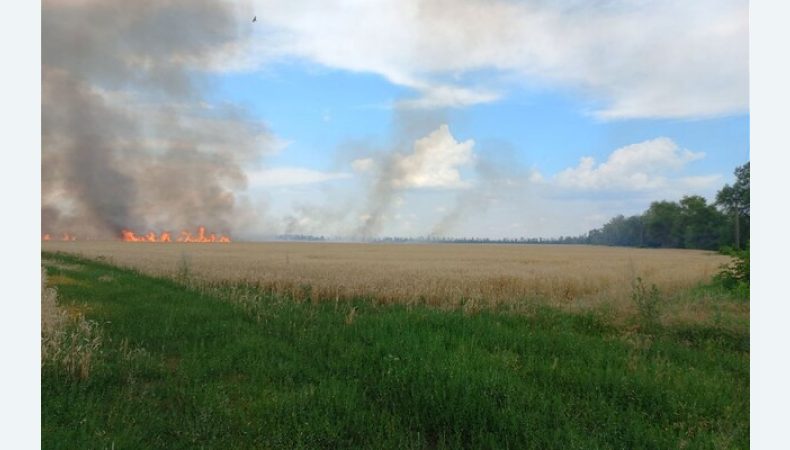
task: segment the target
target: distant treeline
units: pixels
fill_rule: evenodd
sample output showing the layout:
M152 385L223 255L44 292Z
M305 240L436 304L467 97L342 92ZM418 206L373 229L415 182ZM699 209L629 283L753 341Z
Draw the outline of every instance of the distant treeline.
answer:
M554 238L500 238L458 237L445 237L429 236L407 237L382 237L364 240L356 238L340 236L332 236L296 234L282 234L274 236L268 239L279 241L323 242L362 242L385 243L496 243L505 243L509 244L516 243L528 244L549 243L559 243L562 238L558 239Z
M714 203L710 204L701 196L685 196L679 202L663 201L653 202L645 213L629 217L619 216L612 219L603 226L578 237L561 238L560 243L570 243L646 247L706 249L716 250L725 247L742 248L749 240L750 198L749 188L750 164L748 163L735 169L736 181L732 186L726 185L718 192Z
M382 243L450 243L483 244L581 244L665 248L680 248L717 250L724 247L743 248L749 241L750 196L749 191L750 162L735 168L736 181L732 186L726 185L717 193L715 201L709 205L704 197L695 195L683 197L679 202L667 201L655 201L643 214L626 217L619 214L601 227L579 236L562 236L558 238L504 238L450 237L423 236L419 237L384 237L366 241ZM300 241L359 241L352 238L347 238L289 234L276 236L275 240Z
M281 234L273 237L273 240L280 241L310 241L308 242L317 241L325 241L330 239L323 236L318 236L302 234Z

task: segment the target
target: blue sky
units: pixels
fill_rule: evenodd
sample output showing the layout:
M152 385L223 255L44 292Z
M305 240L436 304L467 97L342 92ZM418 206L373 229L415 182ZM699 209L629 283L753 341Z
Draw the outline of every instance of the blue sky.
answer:
M507 93L493 101L423 112L430 120L447 124L452 135L458 142L474 139L477 154L489 154L550 179L562 171L577 166L581 157L593 157L597 163L605 162L613 151L626 146L658 138L669 138L680 148L705 155L668 174L673 177L698 176L716 177L713 182L684 189L660 189L634 196L632 192L568 192L559 200L545 202L545 215L568 208L574 198L585 203L586 216L578 220L569 219L565 213L557 215L548 227L524 226L506 230L494 225L502 218L515 215L506 208L494 213L499 217L487 222L459 224L446 233L473 235L524 235L532 230L544 237L581 233L618 213L633 214L647 207L652 200L675 199L684 194L701 194L711 199L716 190L732 179L732 170L749 159L749 111L724 113L711 117L601 118L594 114L595 102L575 89L553 86L541 87L509 86ZM329 175L326 179L295 176L290 182L256 189L254 182L251 190L268 199L274 216L294 214L293 205L312 205L317 209L339 197L363 199L367 187L351 167L354 154L346 151L356 146L387 152L409 151L395 136L398 132L398 102L419 96L414 89L391 82L383 75L327 67L308 61L290 60L266 65L265 70L215 75L214 99L243 106L255 119L265 123L273 134L283 141L282 149L264 158L267 170L303 168ZM424 235L430 232L432 222L440 220L440 215L425 214L426 210L450 209L454 197L448 192L414 192L401 193L413 206L393 212L387 231L392 234ZM327 233L345 234L355 229L350 222L340 227L327 226ZM323 234L320 226L314 224L285 230ZM402 226L406 215L424 224ZM473 78L480 80L497 74L478 73ZM468 168L460 168L462 174L475 177Z
M682 147L706 153L706 157L688 168L688 173L698 175L717 173L729 179L733 168L749 159L749 113L733 114L710 118L602 120L588 113L589 106L583 99L558 89L542 90L517 90L496 101L446 112L447 121L455 136L462 140L491 141L510 146L522 164L533 165L551 174L575 164L581 156L592 156L602 161L615 149L633 143L664 136L672 139ZM215 99L243 106L282 139L288 142L287 150L269 159L268 163L332 171L335 150L348 141L363 140L383 146L392 130L392 103L413 94L409 89L392 84L378 75L351 72L292 62L272 65L262 72L232 73L216 77Z
M132 9L119 0L74 2L54 0L43 7L42 68L43 209L53 232L76 226L107 237L128 226L142 231L207 225L245 240L286 233L315 234L354 238L393 236L551 237L582 234L618 214L639 214L655 200L679 200L683 195L700 194L710 199L749 157L749 4L747 0L665 0L657 3L638 0L295 0L287 2L263 0L150 3ZM83 176L83 160L98 164L90 174L116 174L105 177Z
M619 214L638 214L656 200L678 200L684 195L698 194L712 199L718 189L732 178L733 168L749 160L748 65L748 1L720 0L645 2L631 0L597 1L413 0L369 2L277 1L257 0L251 3L259 20L242 25L246 38L218 69L208 72L214 87L207 99L239 105L271 134L257 166L247 168L248 189L241 194L260 204L259 221L248 230L252 236L270 233L304 233L366 238L385 235L523 236L544 237L581 234Z

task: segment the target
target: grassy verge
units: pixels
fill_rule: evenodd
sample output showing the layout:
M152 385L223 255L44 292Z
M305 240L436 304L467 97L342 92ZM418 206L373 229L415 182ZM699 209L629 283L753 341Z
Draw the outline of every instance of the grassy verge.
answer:
M47 448L670 448L747 448L749 435L749 331L711 326L660 327L648 334L614 325L595 313L572 315L540 307L525 315L493 310L471 314L420 307L374 306L363 301L299 303L272 296L260 296L255 313L212 295L192 291L175 282L64 255L48 255L48 273L64 310L77 312L100 327L102 343L92 356L90 375L82 378L45 361L42 368L42 447Z

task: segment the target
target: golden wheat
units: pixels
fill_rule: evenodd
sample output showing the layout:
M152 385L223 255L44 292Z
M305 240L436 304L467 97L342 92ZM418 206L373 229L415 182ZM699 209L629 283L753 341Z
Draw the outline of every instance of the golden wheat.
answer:
M205 286L215 283L253 284L265 290L288 295L297 299L332 300L365 297L380 303L423 303L448 306L468 305L487 306L529 299L570 306L598 305L604 302L629 303L632 281L637 275L647 282L656 284L663 294L671 294L710 279L729 258L712 252L691 250L649 249L553 245L478 245L295 243L234 243L222 245L85 242L43 242L43 250L71 252L133 268L152 274L184 278Z

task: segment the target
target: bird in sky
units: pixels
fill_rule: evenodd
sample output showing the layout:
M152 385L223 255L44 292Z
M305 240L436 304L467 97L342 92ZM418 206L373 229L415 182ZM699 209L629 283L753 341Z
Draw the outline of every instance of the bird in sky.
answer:
M256 22L257 20L257 16L254 16L253 20L252 21L252 22Z

